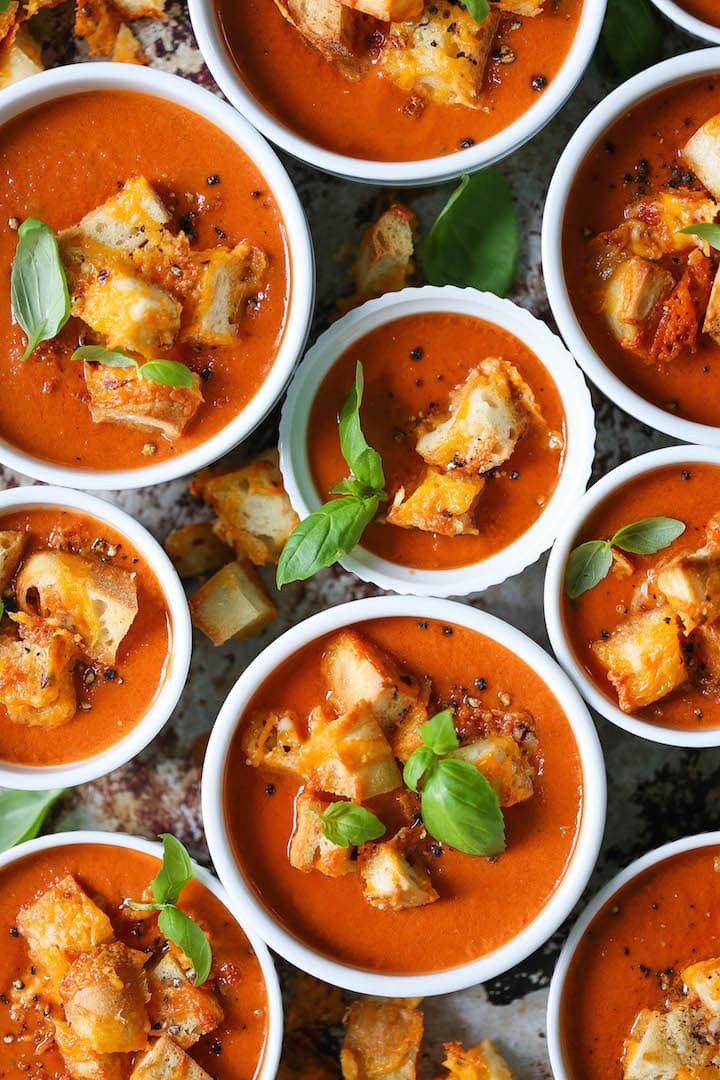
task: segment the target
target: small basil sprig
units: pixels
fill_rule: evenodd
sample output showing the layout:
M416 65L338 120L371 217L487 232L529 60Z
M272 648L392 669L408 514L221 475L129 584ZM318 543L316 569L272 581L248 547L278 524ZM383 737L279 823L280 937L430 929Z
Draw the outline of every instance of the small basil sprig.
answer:
M488 0L464 0L464 5L476 23L482 23L487 17L490 11Z
M161 359L150 360L141 365L134 357L120 350L109 350L99 345L78 347L73 353L71 359L99 363L109 367L122 368L135 368L140 378L167 386L189 388L193 386L193 374L185 364L173 360Z
M369 841L378 839L386 832L385 827L375 814L366 809L351 802L337 801L328 806L321 815L313 811L320 821L323 836L335 845L345 848L352 846L357 846Z
M48 791L21 791L9 790L0 794L0 851L4 851L18 844L34 838L38 835L48 813L63 794L65 789L56 789Z
M660 22L653 12L647 0L608 0L601 36L602 45L613 66L624 80L655 64L662 56L663 37Z
M680 233L694 235L708 242L710 246L716 250L720 251L720 224L710 223L697 223L685 227L677 231Z
M384 473L380 454L368 445L361 428L359 413L363 395L364 381L362 364L358 362L353 386L344 402L339 419L339 434L342 453L351 474L333 487L332 493L343 496L326 502L297 525L286 542L279 560L276 579L278 587L295 580L305 580L319 570L335 563L340 555L349 553L358 543L365 529L377 513L380 502L387 499Z
M421 814L427 832L435 839L466 854L486 856L500 854L505 848L504 820L497 795L486 777L470 762L442 755L450 754L460 746L451 711L445 709L421 727L420 734L423 744L408 759L403 774L404 783L415 792L421 782Z
M66 275L61 261L57 240L51 228L39 218L29 217L21 224L18 231L18 241L11 271L11 303L15 318L27 336L27 346L21 360L27 360L40 342L54 338L68 321L70 314L70 300Z
M141 911L159 911L158 926L161 933L179 947L192 963L195 974L194 984L199 987L207 980L212 966L212 952L209 940L200 927L176 905L183 888L194 878L192 866L188 853L179 840L170 834L163 834L161 838L163 843L163 861L160 871L150 884L154 902L141 902L128 899L124 902L131 909Z
M642 555L653 554L667 547L685 531L686 525L677 519L659 516L642 519L620 528L610 540L594 540L585 542L574 549L569 556L565 577L565 586L567 594L571 599L575 599L595 586L607 576L613 561L612 548L616 547L626 552Z

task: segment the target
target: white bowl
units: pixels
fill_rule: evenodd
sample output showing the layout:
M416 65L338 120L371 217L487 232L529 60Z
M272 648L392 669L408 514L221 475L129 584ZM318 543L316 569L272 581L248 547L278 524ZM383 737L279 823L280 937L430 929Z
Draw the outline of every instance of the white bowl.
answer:
M270 954L264 943L244 926L233 910L231 902L217 879L203 867L192 861L194 877L217 898L233 916L247 938L260 966L265 984L268 1002L267 1017L267 1037L261 1067L254 1080L275 1080L281 1054L283 1034L283 1007L278 977ZM112 833L101 831L80 830L43 836L23 843L0 854L0 877L4 868L38 852L66 846L85 845L104 845L136 851L162 859L162 848L159 843L121 833Z
M568 197L578 171L590 150L611 125L631 108L658 90L704 74L716 75L720 67L720 49L707 49L678 56L663 62L637 75L620 86L600 103L577 129L560 158L551 182L545 206L542 230L542 263L549 302L560 332L568 347L587 375L608 398L630 415L651 427L683 441L720 446L720 427L702 424L676 416L651 403L630 388L607 366L588 340L569 298L562 257L562 231Z
M301 161L341 178L368 183L404 187L420 186L452 179L490 165L504 158L535 136L553 117L565 103L587 68L600 35L607 0L585 0L577 31L571 47L560 69L534 105L504 130L470 148L450 155L409 162L390 162L367 160L329 151L297 134L276 118L256 99L243 82L225 44L215 12L213 0L189 0L189 10L195 35L202 55L215 80L232 104L260 131L278 146Z
M720 44L720 27L714 26L689 13L672 0L652 0L658 10L685 32L705 41L716 44Z
M643 454L620 465L594 484L568 515L549 558L544 585L544 609L547 629L556 658L572 679L589 705L608 720L630 733L660 744L682 747L707 747L720 745L720 727L696 731L660 726L623 712L608 694L603 693L588 676L578 658L566 631L563 616L564 579L567 561L584 522L608 496L635 478L668 466L702 464L720 465L720 449L695 446L676 446Z
M584 704L567 677L545 652L522 633L493 616L448 600L398 597L374 597L330 608L293 627L270 645L249 665L229 694L214 725L203 768L202 805L207 841L212 860L237 912L273 950L305 972L330 983L355 992L397 997L428 996L456 991L494 978L525 959L550 938L574 907L588 881L598 855L605 825L606 786L603 756L595 728ZM227 756L239 719L253 694L284 660L321 635L365 620L402 616L428 618L469 628L495 640L528 664L545 682L559 702L575 735L583 773L583 816L575 847L562 881L542 911L515 938L488 955L452 969L420 975L397 976L367 972L332 960L299 940L263 906L235 860L225 815L224 794Z
M569 353L547 327L524 309L492 294L464 288L428 286L389 294L353 310L330 327L309 350L291 382L283 409L280 427L280 466L291 503L302 519L322 504L308 464L307 435L310 409L325 376L340 354L371 330L405 316L431 312L450 312L482 319L506 329L526 344L538 357L553 378L562 400L566 418L567 440L564 465L555 490L545 509L529 529L506 548L478 563L449 570L429 570L404 567L376 555L358 545L351 554L338 559L341 565L362 579L392 591L416 595L459 596L489 588L522 571L550 547L563 520L585 490L590 474L594 453L594 414L586 383Z
M550 987L547 1011L547 1028L548 1048L554 1080L580 1080L567 1071L562 1044L561 1011L562 999L567 975L575 952L589 926L598 913L617 892L629 882L657 864L684 852L720 844L720 832L715 832L686 837L664 845L646 854L623 869L604 886L582 913L575 924L557 960Z
M192 649L192 632L188 605L179 577L162 547L141 524L114 505L80 491L40 486L13 488L0 492L0 515L30 509L55 507L88 515L110 526L131 541L156 575L167 605L171 624L170 654L164 681L145 715L125 737L99 754L76 762L49 766L22 765L0 760L0 786L26 790L42 790L79 785L103 776L134 758L161 730L174 710L186 683Z
M42 482L96 490L117 490L158 484L195 472L230 451L253 431L278 401L304 348L313 311L315 282L314 259L309 230L297 193L273 149L235 111L217 97L186 79L146 67L103 62L68 66L50 70L3 91L0 97L0 125L42 104L62 96L100 90L130 90L168 100L199 115L228 135L256 165L272 192L285 226L290 260L290 296L284 332L274 363L261 387L238 416L205 442L165 461L135 469L85 470L56 465L27 453L0 439L0 463Z

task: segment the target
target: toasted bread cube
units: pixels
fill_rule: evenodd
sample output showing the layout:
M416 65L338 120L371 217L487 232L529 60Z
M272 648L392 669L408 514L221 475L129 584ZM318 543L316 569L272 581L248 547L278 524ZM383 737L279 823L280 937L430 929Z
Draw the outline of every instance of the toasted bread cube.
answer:
M107 275L84 279L81 290L73 293L71 300L72 314L87 324L91 329L105 338L108 348L129 350L149 359L156 358L173 345L179 332L182 309L180 303L167 292L131 273L121 270L108 270ZM124 373L129 369L112 369L117 373Z
M162 19L166 18L165 9L165 0L113 0L116 7L124 19L133 20L141 18Z
M44 71L40 49L24 25L20 25L17 29L13 40L5 41L0 31L0 89L13 85L34 74Z
M189 578L214 572L234 559L233 550L219 538L210 522L202 522L181 527L169 534L165 541L165 549L180 577Z
M444 1043L446 1056L444 1066L450 1074L445 1080L514 1080L513 1074L492 1040L486 1039L466 1050L460 1043Z
M484 477L443 473L428 465L421 474L416 484L408 491L404 486L398 489L386 514L386 523L402 528L419 530L447 536L466 535L478 535L479 531L475 521L478 500L485 485Z
M233 249L219 247L206 252L198 253L197 258L201 271L197 294L189 322L183 331L183 339L190 339L209 346L231 345L237 341L241 328L241 323L248 299L255 295L261 287L267 267L267 260L263 252L246 241L242 241Z
M404 206L395 204L383 213L378 220L365 230L353 269L353 275L356 292L355 301L359 303L367 299L403 289L414 272L414 247L415 215Z
M341 796L360 802L397 789L403 781L389 744L369 706L361 705L333 719L321 708L316 708L310 716L310 737L305 745L301 760L302 770L316 790Z
M631 256L619 265L606 285L603 309L610 328L620 345L631 350L637 348L641 341L643 325L657 304L669 296L674 286L674 279L669 272L641 257Z
M121 942L98 945L80 953L70 966L59 985L59 993L66 1019L76 1036L101 1054L128 1053L144 1049L150 1029L146 1006L149 996L144 966L146 957L142 951L131 949Z
M690 636L690 643L692 647L691 655L688 662L694 683L705 693L715 695L720 694L720 622L716 621L697 627Z
M490 12L480 24L463 8L426 2L421 18L413 23L392 22L387 44L381 53L380 68L383 75L405 92L446 104L477 108L481 105L484 76L501 17L497 12Z
M220 1025L224 1017L223 1008L217 995L205 987L196 987L174 951L168 951L157 960L151 963L147 970L147 981L150 997L147 1008L149 1015L153 1034L170 1034L177 1044L186 1049Z
M616 241L630 253L656 262L665 255L697 248L706 255L711 254L708 242L692 234L680 232L685 227L714 219L718 211L717 204L704 193L684 188L680 189L666 189L651 197L641 197L630 204L625 211L625 224L605 236Z
M295 825L289 848L289 860L293 867L306 873L315 870L327 876L336 877L355 872L358 864L351 858L352 848L335 844L324 836L319 818L331 804L330 800L324 799L312 792L304 790L300 792L295 801Z
M122 21L119 14L111 0L84 0L76 6L75 25L75 34L87 41L90 57L111 55Z
M116 661L118 649L133 623L138 611L136 574L110 563L68 552L47 551L33 554L25 562L16 580L17 603L22 611L55 620L60 626L82 638L84 650L90 658L111 666Z
M720 958L716 957L687 967L682 972L682 978L691 995L699 999L700 1003L707 1014L713 1017L720 1016Z
M41 973L49 978L52 987L55 991L69 969L72 960L77 954L113 940L114 932L107 915L91 900L70 874L42 892L35 900L21 908L16 919L18 929L26 941L31 960L41 969Z
M65 1064L68 1074L75 1080L125 1080L126 1071L124 1054L103 1054L77 1036L69 1024L57 1018L53 1018L56 1046Z
M303 745L299 732L299 721L297 715L291 711L277 712L254 711L242 733L242 747L248 763L254 767L265 767L282 771L297 772L301 770L301 757Z
M715 621L720 615L720 546L709 531L706 545L693 553L678 556L662 568L657 575L657 586L681 621L685 634L690 634L695 628Z
M684 1004L678 1004L665 1013L644 1009L638 1014L630 1036L625 1043L624 1068L624 1080L677 1080L681 1077L700 1074L690 1071L708 1064L714 1051L708 1044L708 1034L703 1024L701 1015Z
M153 1041L152 1046L137 1062L130 1076L130 1080L211 1080L209 1074L188 1055L179 1045L166 1035Z
M134 33L127 24L123 24L119 30L113 47L112 58L113 62L131 63L141 65L145 65L147 61L140 43Z
M502 807L508 807L527 800L533 796L536 769L521 747L510 735L495 735L474 741L453 751L449 756L470 762L484 775L495 791Z
M650 359L664 363L671 362L684 355L693 354L697 351L697 343L712 288L711 262L702 252L695 250L690 255L687 262L687 268L669 296L662 304L660 317L650 348Z
M147 180L141 176L130 178L119 192L112 196L104 203L84 216L76 228L77 232L99 244L126 252L130 252L143 245L153 236L159 233L170 218L168 211ZM116 7L121 8L121 3L116 3Z
M74 717L77 709L77 701L73 672L78 656L75 640L69 632L34 616L18 613L10 616L18 627L18 638L5 633L0 637L0 703L5 707L9 721L26 726L52 728L65 724Z
M4 592L10 584L19 564L25 544L26 537L24 533L12 530L1 530L0 535L0 593Z
M720 199L720 114L716 114L704 123L693 135L682 149L682 155L699 179L707 189L716 199Z
M235 561L226 565L205 582L189 602L193 625L200 629L217 647L232 638L239 641L258 634L276 618L277 610L267 593L262 582L249 563Z
M426 905L436 901L439 897L430 880L426 832L412 827L404 827L390 840L363 844L359 849L358 859L364 897L372 906L382 910L399 910Z
M119 369L100 364L86 363L84 369L86 385L90 395L90 410L94 423L112 422L128 426L160 431L170 441L180 438L203 402L198 375L193 375L193 385L189 387L163 385L151 380L140 378L136 370L132 368Z
M339 0L275 0L276 5L282 13L295 27L310 45L316 48L327 58L333 60L350 59L354 57L362 25L361 16Z
M234 548L240 556L247 556L255 565L276 564L287 539L299 521L289 501L278 465L277 450L264 453L242 468L228 473L214 475L210 473L196 475L190 487L191 492L202 497L219 515L214 530L223 541Z
M707 307L705 313L705 317L702 329L704 333L712 337L716 342L720 343L720 268L719 268L714 279Z
M620 708L629 713L659 700L684 683L687 677L678 625L673 609L668 606L631 615L622 621L608 639L595 641L591 647L601 662L608 670L608 678L617 691Z
M423 1017L420 1010L398 1001L356 1001L351 1004L346 1017L346 1030L341 1056L341 1067L344 1080L416 1080L423 1034Z
M525 433L532 419L542 420L533 392L513 364L498 358L487 358L469 372L464 382L454 389L450 398L450 410L445 416L425 421L416 445L417 452L428 464L455 474L470 476L484 473L503 464L511 455L518 441Z

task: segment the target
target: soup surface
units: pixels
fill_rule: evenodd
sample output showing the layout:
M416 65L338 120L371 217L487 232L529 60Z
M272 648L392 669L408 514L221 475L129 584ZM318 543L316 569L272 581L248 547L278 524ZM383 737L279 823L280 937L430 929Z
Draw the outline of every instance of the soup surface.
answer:
M561 1005L561 1027L566 1067L572 1080L623 1080L623 1044L640 1009L663 1009L670 995L677 992L678 974L687 966L720 954L720 921L718 917L720 848L709 846L679 854L647 870L618 891L597 915L580 942L570 966Z
M376 69L354 83L303 38L270 0L248 0L241 7L231 0L218 0L217 15L230 55L249 90L267 110L295 133L326 149L357 158L388 161L411 161L449 154L498 134L525 113L536 101L559 70L572 43L582 9L582 0L562 0L556 5L546 2L544 11L533 18L503 15L480 99L481 108L426 102L422 108L413 107L411 95L386 81Z
M96 551L118 548L109 560L110 564L135 574L138 610L129 630L119 646L114 666L110 668L82 661L77 667L74 675L78 705L74 718L58 727L27 726L9 721L4 706L0 705L0 759L22 765L56 765L92 757L120 741L142 720L163 685L172 639L171 620L161 587L152 569L128 540L105 524L87 516L53 507L18 511L0 516L0 530L18 530L27 535L23 561L34 553L48 550L50 540L61 543L63 550L92 554L93 543ZM6 600L8 611L13 606Z
M270 370L283 333L289 289L289 269L284 226L277 207L261 174L229 136L197 114L164 100L131 92L102 90L67 96L40 106L3 126L0 150L0 265L3 269L0 291L0 371L5 389L0 408L0 437L27 453L59 465L92 470L135 468L170 458L205 441L233 420L256 394ZM204 401L183 434L172 442L147 428L92 422L82 363L69 360L83 332L83 323L72 317L58 339L40 346L24 364L25 336L12 318L9 293L10 269L19 236L7 223L36 215L56 231L69 228L117 192L127 180L143 176L173 212L170 229L185 228L199 249L235 244L246 238L265 252L268 261L262 298L243 315L240 335L234 344L215 348L182 341L162 354L184 363L199 375Z
M493 859L471 856L436 845L430 872L440 899L426 906L393 910L370 906L363 897L356 874L334 877L293 869L288 859L288 840L292 833L299 777L249 766L241 744L244 728L254 711L292 709L304 719L327 693L319 668L331 634L305 647L284 662L251 699L230 750L225 777L226 811L236 859L263 904L282 924L311 947L347 965L390 974L438 971L470 962L500 947L526 928L549 901L563 877L575 845L582 814L582 772L574 736L560 706L546 685L523 661L487 637L457 625L395 617L353 625L367 639L396 658L416 677L429 676L440 704L470 685L483 708L500 708L499 695L514 709L532 711L540 749L534 797L505 810L507 851ZM400 817L403 788L369 801L382 820Z
M0 932L4 944L0 956L0 1024L5 1037L0 1043L0 1078L27 1076L30 1080L67 1075L57 1049L46 1041L40 1054L36 1043L42 1028L32 1009L23 1009L18 1017L13 1015L13 981L27 979L29 964L26 941L16 930L17 913L43 891L69 874L108 915L117 939L136 950L153 951L148 948L158 936L156 917L140 920L123 906L124 899L141 897L159 869L159 860L143 853L100 844L68 845L32 855L0 871ZM222 903L195 879L183 889L180 907L207 928L212 944L216 967L211 977L216 984L225 1014L221 1025L187 1051L210 1075L222 1080L252 1080L262 1065L267 1028L267 996L261 968L247 938Z
M504 465L490 473L479 498L476 519L480 534L448 536L373 521L363 534L362 547L397 564L426 569L445 569L472 564L499 552L521 536L537 520L554 492L564 460L565 418L558 390L544 365L528 347L504 329L479 319L448 313L434 313L408 316L374 329L342 354L325 377L313 404L308 429L308 453L314 481L323 498L348 471L340 447L337 416L353 383L357 361L363 364L365 384L360 421L369 444L381 454L390 499L400 486L411 485L421 472L423 461L415 450L415 417L446 412L451 392L484 357L498 357L512 363L531 387L545 424L531 424Z

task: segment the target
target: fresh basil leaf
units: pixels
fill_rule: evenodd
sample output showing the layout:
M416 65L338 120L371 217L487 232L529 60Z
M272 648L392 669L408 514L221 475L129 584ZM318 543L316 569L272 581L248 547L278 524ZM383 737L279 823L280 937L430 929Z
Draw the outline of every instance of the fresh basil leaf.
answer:
M278 587L296 580L305 580L320 569L334 564L340 555L349 553L357 544L367 526L377 513L379 502L378 498L360 499L354 496L346 496L327 502L297 525L286 542L279 560L276 579Z
M364 386L364 376L362 364L358 362L356 366L355 381L342 407L339 420L339 434L342 453L353 476L374 493L384 493L385 479L381 458L378 452L369 446L362 431L359 412L362 401Z
M9 9L10 0L0 0L0 14L4 13Z
M411 755L403 768L403 781L410 790L417 791L418 784L422 777L427 775L429 771L433 768L436 761L436 756L428 745L417 748Z
M448 708L438 713L420 727L420 734L423 744L428 747L437 755L448 754L459 747L459 739L455 730L453 713Z
M687 226L677 231L680 233L694 235L706 241L715 249L720 251L720 224L710 223L699 223Z
M21 224L18 231L18 242L11 272L11 303L15 318L27 336L27 346L21 360L27 360L39 343L55 337L67 322L70 314L70 300L66 276L60 257L57 239L49 226L38 218L30 217Z
M571 599L575 599L587 591L593 588L606 577L612 564L612 552L610 544L603 540L593 540L581 544L572 551L568 559L565 576L565 586L567 594Z
M141 378L166 386L188 388L193 387L193 375L191 371L185 364L176 361L161 359L156 359L147 362L138 369Z
M426 280L433 285L469 286L504 296L511 289L517 272L519 245L519 236L511 190L503 174L495 168L489 168L470 176L464 176L430 231L425 246L423 263Z
M120 368L138 367L138 361L128 354L120 350L109 350L100 345L92 345L78 347L72 354L71 360L83 360L95 363L100 363L106 366Z
M345 848L362 844L380 838L386 831L384 824L370 811L351 802L338 801L330 805L319 817L323 835L332 843Z
M426 778L422 789L421 808L423 820L428 833L435 839L466 854L488 856L498 854L505 849L504 821L496 793L484 775L473 765L466 761L447 758L438 761Z
M6 791L0 794L0 851L4 851L20 843L37 836L48 813L64 792L64 789L56 789L49 791Z
M208 938L198 925L182 911L173 905L161 910L158 920L158 926L162 934L180 948L192 963L195 974L194 984L199 987L208 979L212 965L212 950Z
M478 23L482 23L487 17L490 12L488 0L463 0L464 5L474 20Z
M685 531L686 526L681 520L660 516L644 518L625 526L617 531L609 543L629 553L644 555L652 554L667 547Z
M181 842L171 834L162 834L163 852L163 860L161 869L150 885L154 899L157 904L176 904L182 889L194 878L190 857Z
M609 0L602 28L601 40L612 63L620 76L625 79L651 66L661 59L663 46L663 36L660 22L653 12L647 0Z

